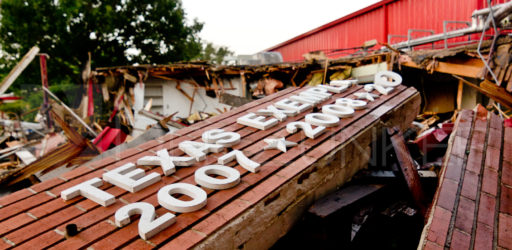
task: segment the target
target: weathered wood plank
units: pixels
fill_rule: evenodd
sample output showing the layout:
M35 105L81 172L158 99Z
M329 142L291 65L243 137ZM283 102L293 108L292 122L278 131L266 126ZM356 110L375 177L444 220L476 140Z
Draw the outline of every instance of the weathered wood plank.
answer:
M388 133L391 137L390 138L402 173L404 177L412 196L422 215L425 215L426 211L426 199L421 185L420 178L412 158L403 138L403 135L398 129L388 128Z
M309 208L308 212L322 218L325 218L334 213L372 194L381 189L385 185L379 184L368 184L366 185L360 184L358 185L352 185L345 187L326 197L316 202L313 206Z

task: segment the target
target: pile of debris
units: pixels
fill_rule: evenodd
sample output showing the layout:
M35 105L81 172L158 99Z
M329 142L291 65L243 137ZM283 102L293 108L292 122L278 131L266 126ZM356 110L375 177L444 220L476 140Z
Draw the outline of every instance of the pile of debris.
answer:
M148 65L112 67L91 69L90 60L82 75L83 83L79 104L76 108L68 106L48 89L45 55L40 56L44 102L39 111L39 123L21 121L15 115L3 114L0 123L2 134L0 147L1 183L14 183L34 175L43 180L45 173L61 166L75 166L123 143L123 148L133 147L141 143L228 111L233 108L290 87L314 86L338 80L357 79L360 84L371 83L376 73L385 70L394 70L404 76L404 84L415 87L423 94L422 112L416 124L417 138L410 138L417 149L413 152L419 161L435 163L440 159L424 159L426 154L439 145L445 144L458 111L483 102L482 95L490 98L486 105L488 110L495 110L508 119L512 100L511 38L505 37L490 41L484 41L481 46L471 45L438 50L400 51L392 49L361 53L337 59L330 59L320 53L308 53L304 62L267 65L241 65L237 66L213 65L203 62L184 62L167 65ZM35 58L39 50L35 46L19 63L0 85L0 99L4 102L20 98L3 94L30 61ZM484 54L484 62L478 54ZM494 84L494 75L499 83ZM67 157L62 157L64 151Z

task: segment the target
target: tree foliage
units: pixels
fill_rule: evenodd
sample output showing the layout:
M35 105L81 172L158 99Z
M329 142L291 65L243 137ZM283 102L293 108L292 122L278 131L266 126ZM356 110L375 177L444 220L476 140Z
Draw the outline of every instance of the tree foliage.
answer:
M92 55L93 67L138 64L164 64L172 62L197 58L202 50L201 41L198 35L203 25L195 20L190 24L186 22L184 11L180 0L23 0L1 0L0 5L0 43L3 54L0 63L5 71L11 69L17 62L32 46L38 45L42 53L49 54L48 68L50 84L62 81L80 82L80 72L87 60L89 51ZM39 63L32 63L29 69L23 75L22 79L14 84L38 83L40 86Z
M227 48L229 47L221 46L216 46L211 43L206 43L203 48L201 54L200 59L203 60L213 63L218 64L222 64L224 59L228 56L232 56L234 53Z

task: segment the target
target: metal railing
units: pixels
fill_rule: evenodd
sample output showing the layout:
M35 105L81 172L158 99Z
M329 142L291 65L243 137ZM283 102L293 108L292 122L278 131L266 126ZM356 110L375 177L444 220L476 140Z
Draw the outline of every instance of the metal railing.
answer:
M448 46L448 39L476 33L486 30L488 25L485 23L488 16L492 7L492 11L496 11L510 3L505 3L497 5L488 8L473 11L472 18L471 22L461 21L443 21L443 33L435 34L430 30L425 30L409 29L408 31L407 40L399 43L391 44L391 38L396 37L404 37L400 35L388 35L388 42L393 48L398 49L405 49L403 48L411 49L415 46L431 43L433 43L444 40L444 47L447 48ZM447 26L451 23L460 23L465 24L469 27L461 29L456 29L448 32ZM413 39L411 35L414 32L419 32L417 31L426 32L431 32L432 35Z

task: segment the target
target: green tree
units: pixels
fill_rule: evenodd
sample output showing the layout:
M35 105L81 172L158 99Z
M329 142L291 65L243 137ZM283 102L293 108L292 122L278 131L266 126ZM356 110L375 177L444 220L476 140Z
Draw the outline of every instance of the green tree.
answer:
M81 71L88 58L87 52L91 52L93 67L138 64L163 64L196 58L201 53L202 45L198 35L203 25L195 20L190 24L186 23L185 14L180 0L14 0L1 0L0 5L0 45L4 54L0 60L0 71L10 70L17 62L32 46L38 45L42 53L49 53L48 69L50 84L72 81L76 83L81 82ZM24 84L40 84L39 64L35 61L14 84L15 88L19 88Z
M218 64L222 64L223 61L225 57L233 55L234 53L227 48L229 47L221 46L216 46L211 43L206 43L203 48L200 57L201 60L209 61L207 62Z

